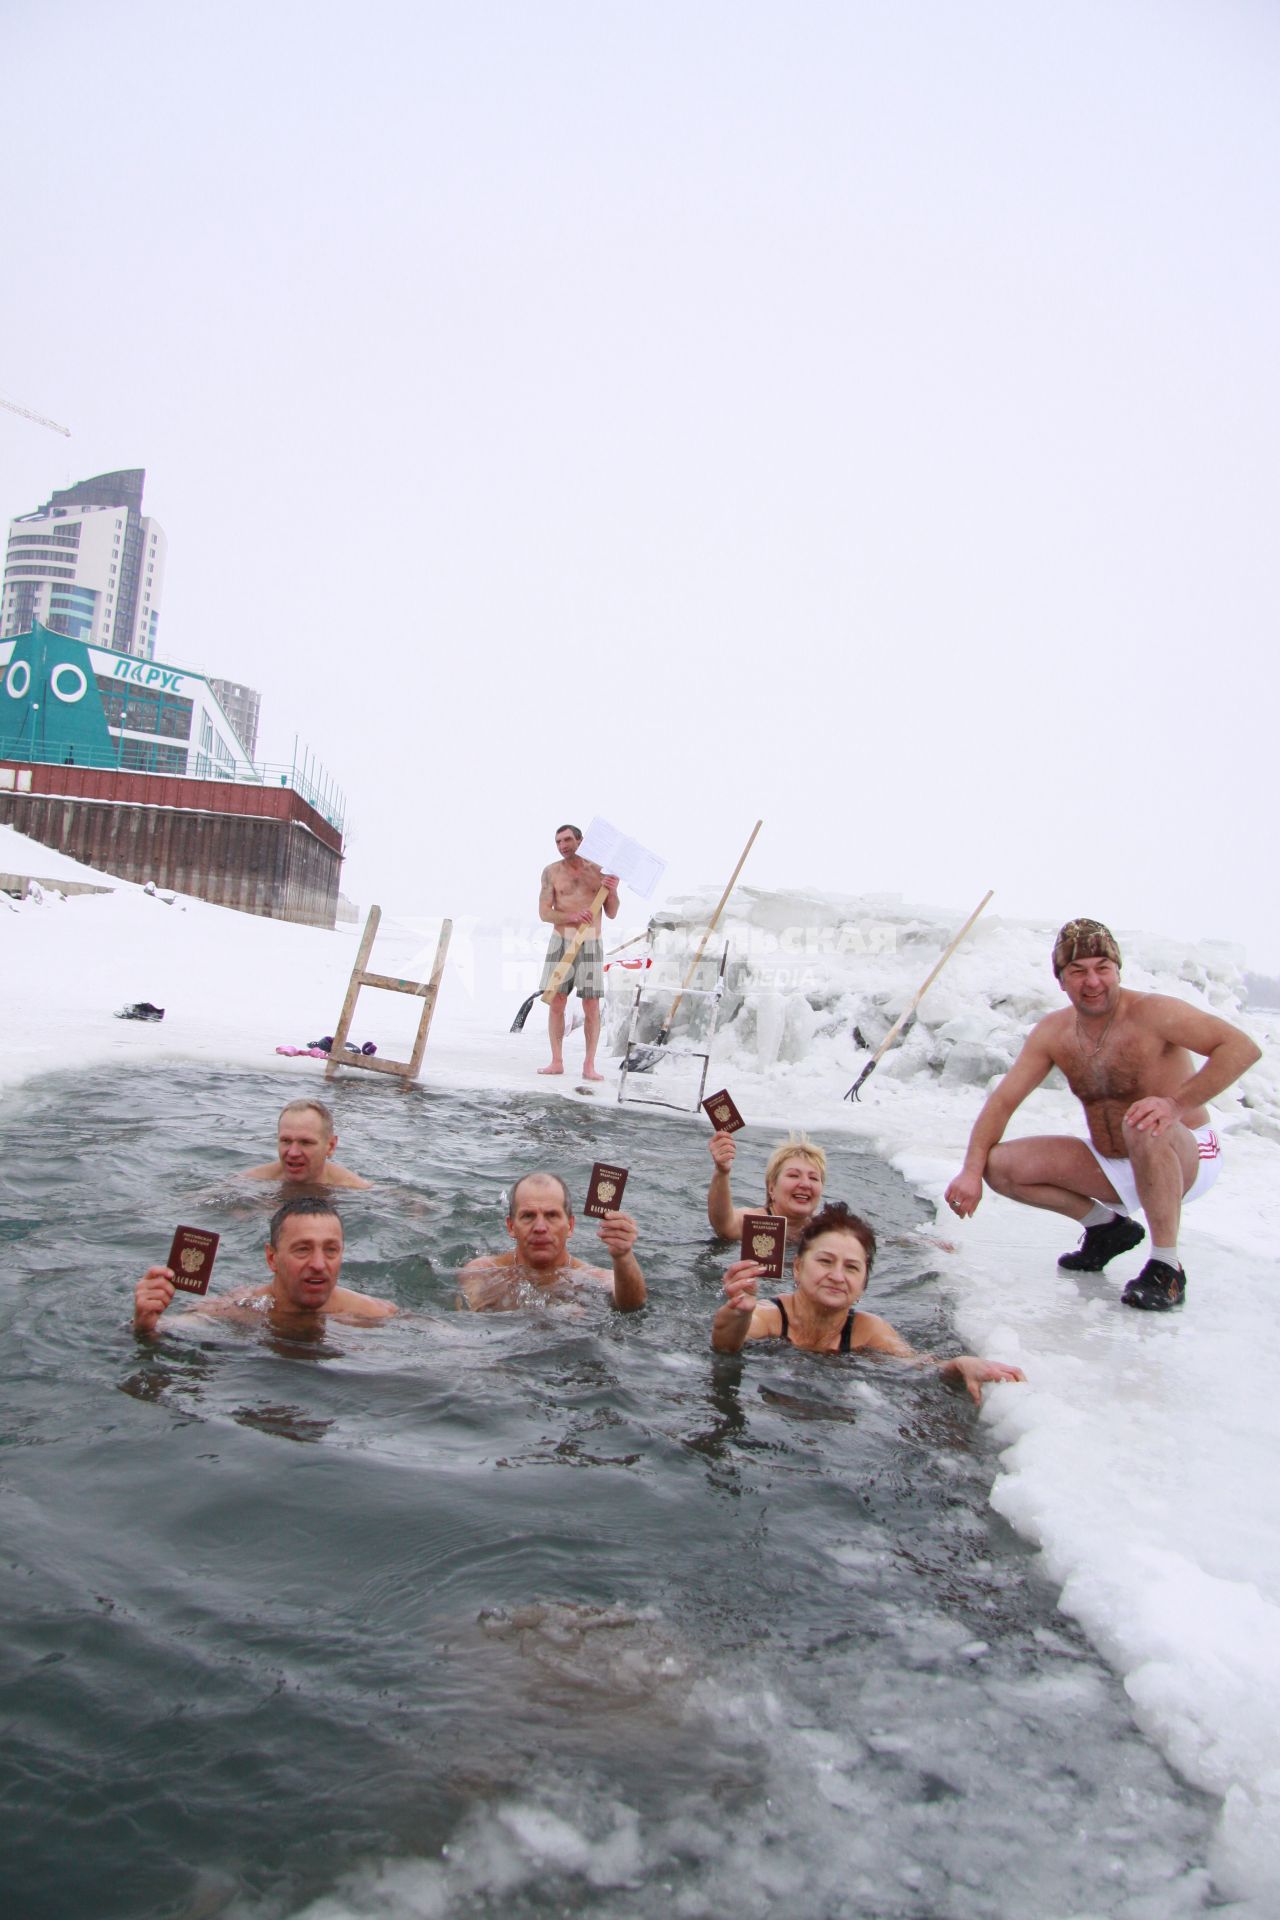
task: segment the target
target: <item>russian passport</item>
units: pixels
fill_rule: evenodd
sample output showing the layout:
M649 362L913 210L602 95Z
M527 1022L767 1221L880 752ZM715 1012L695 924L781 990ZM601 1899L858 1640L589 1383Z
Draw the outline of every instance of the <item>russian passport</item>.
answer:
M778 1279L783 1277L784 1271L786 1236L786 1223L783 1218L763 1213L746 1213L743 1220L741 1258L761 1263L764 1269L760 1279Z
M172 1272L175 1289L189 1293L202 1295L207 1292L220 1236L204 1230L181 1226L176 1231L166 1264Z
M607 1213L619 1210L628 1175L628 1169L596 1162L592 1168L584 1212L588 1217L603 1218Z
M726 1089L704 1099L702 1106L716 1130L731 1134L743 1128L746 1123Z

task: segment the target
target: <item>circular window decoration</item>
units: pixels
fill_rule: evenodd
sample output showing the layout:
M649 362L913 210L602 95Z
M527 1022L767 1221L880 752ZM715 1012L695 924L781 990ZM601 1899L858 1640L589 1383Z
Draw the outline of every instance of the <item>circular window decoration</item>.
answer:
M87 691L87 677L79 666L69 662L64 662L55 667L50 676L50 688L57 699L69 704L76 703L84 697ZM66 691L63 684L67 677L71 678L75 691Z
M27 661L19 661L10 666L7 678L7 690L11 698L20 699L27 694L30 684L30 667ZM21 675L21 684L17 684Z

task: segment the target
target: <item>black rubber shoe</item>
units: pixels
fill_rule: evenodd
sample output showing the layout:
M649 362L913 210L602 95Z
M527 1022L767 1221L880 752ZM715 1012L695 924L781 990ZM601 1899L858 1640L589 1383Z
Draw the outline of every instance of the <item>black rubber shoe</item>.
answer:
M1139 1245L1145 1237L1144 1229L1134 1220L1124 1215L1118 1215L1111 1221L1087 1228L1078 1249L1061 1256L1058 1261L1059 1268L1067 1271L1092 1273L1101 1272L1112 1258Z
M1186 1278L1184 1270L1152 1257L1146 1263L1140 1274L1127 1284L1121 1296L1123 1303L1134 1308L1151 1311L1167 1311L1185 1304Z

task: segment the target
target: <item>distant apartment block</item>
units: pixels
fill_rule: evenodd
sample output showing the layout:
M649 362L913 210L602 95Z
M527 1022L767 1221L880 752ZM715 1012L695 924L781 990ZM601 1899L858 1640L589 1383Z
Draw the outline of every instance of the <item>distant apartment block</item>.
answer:
M97 476L52 494L45 506L10 521L0 605L0 640L28 632L37 624L69 638L149 660L154 659L167 549L163 528L141 512L145 470L125 470Z
M235 731L249 761L256 759L257 736L260 704L260 695L255 689L221 678L208 676L207 682Z

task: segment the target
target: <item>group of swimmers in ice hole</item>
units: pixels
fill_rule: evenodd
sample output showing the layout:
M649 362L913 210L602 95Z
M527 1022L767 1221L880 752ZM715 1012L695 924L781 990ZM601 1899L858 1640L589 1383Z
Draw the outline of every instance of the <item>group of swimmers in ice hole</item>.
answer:
M734 1353L751 1341L775 1338L814 1353L874 1353L932 1369L979 1400L985 1383L1023 1380L1020 1369L967 1354L943 1359L917 1352L885 1319L860 1307L877 1253L874 1229L843 1202L824 1203L827 1168L824 1150L802 1137L778 1145L765 1168L763 1211L783 1221L792 1272L791 1287L763 1300L757 1292L763 1264L752 1257L736 1259L724 1276L725 1301L714 1317L710 1342L717 1352ZM192 1301L195 1311L258 1324L264 1315L283 1331L318 1324L327 1316L362 1325L381 1321L398 1311L393 1303L341 1285L344 1233L332 1191L372 1185L333 1158L338 1144L332 1113L321 1102L305 1099L287 1104L279 1118L277 1159L247 1171L246 1178L279 1182L293 1193L271 1216L266 1252L267 1283ZM474 1311L514 1310L535 1301L571 1297L585 1287L604 1289L617 1311L632 1312L646 1304L646 1282L635 1253L637 1222L624 1211L605 1211L597 1231L609 1267L585 1263L568 1249L576 1223L568 1186L558 1174L539 1170L519 1177L510 1189L506 1224L511 1247L471 1259L459 1273L459 1303ZM740 1238L747 1211L735 1203L730 1184L737 1143L731 1133L716 1131L709 1142L713 1165L707 1207L711 1227L723 1242ZM152 1266L135 1287L134 1326L139 1335L150 1337L182 1288L181 1275L169 1266Z
M1207 1193L1219 1174L1223 1149L1208 1106L1261 1057L1256 1041L1221 1017L1170 996L1122 989L1120 945L1103 922L1079 917L1063 924L1052 945L1052 971L1069 1004L1038 1021L1009 1072L988 1095L971 1133L964 1163L944 1199L959 1219L972 1217L986 1187L1028 1206L1063 1214L1084 1228L1080 1246L1057 1261L1063 1272L1094 1274L1147 1239L1133 1212L1143 1211L1153 1232L1150 1259L1120 1294L1124 1305L1150 1312L1180 1309L1188 1282L1177 1244L1182 1205ZM757 1286L765 1271L750 1234L724 1277L725 1300L713 1319L712 1346L729 1354L758 1339L778 1339L817 1353L870 1352L933 1368L980 1400L984 1384L1023 1380L1018 1368L965 1354L944 1360L916 1353L884 1319L861 1308L877 1248L873 1228L843 1203L825 1203L826 1161L822 1149L795 1137L776 1148L765 1171L765 1210L783 1223L792 1289L761 1300ZM272 1216L266 1255L270 1281L202 1306L207 1313L314 1321L325 1314L368 1322L394 1313L394 1305L340 1286L344 1230L325 1189L370 1185L333 1161L337 1138L328 1108L306 1099L287 1105L280 1116L277 1160L249 1171L254 1179L282 1181L298 1193ZM592 1266L568 1252L575 1223L568 1187L558 1174L535 1170L511 1187L506 1227L513 1246L469 1261L459 1275L461 1303L473 1310L506 1310L588 1285L606 1288L615 1308L632 1312L646 1302L645 1279L635 1255L636 1222L623 1211L604 1211L598 1231L610 1268ZM1003 1135L1016 1109L1058 1068L1084 1110L1088 1137L1042 1136L1006 1142ZM710 1224L723 1241L743 1233L744 1214L731 1195L734 1134L718 1129L711 1138ZM135 1328L152 1335L181 1283L171 1266L151 1267L135 1289ZM590 923L596 902L568 912L552 881L557 868L544 872L542 916L556 922L547 968L574 922ZM581 834L566 825L556 837L563 867L585 888L602 877L576 854ZM564 1006L549 1070L559 1072Z

